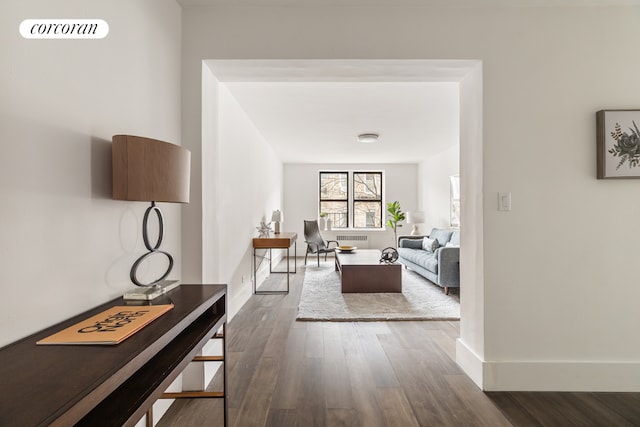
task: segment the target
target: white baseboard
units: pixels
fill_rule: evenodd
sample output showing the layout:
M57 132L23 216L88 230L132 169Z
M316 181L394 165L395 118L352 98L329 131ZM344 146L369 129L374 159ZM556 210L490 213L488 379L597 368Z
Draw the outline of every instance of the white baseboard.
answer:
M484 390L489 391L562 391L593 392L640 392L640 363L636 362L541 362L484 362Z
M484 361L459 338L456 341L456 361L470 379L484 391L549 391L572 392L640 392L640 362L615 362L559 361L555 362L539 361L508 361L490 362Z
M228 312L227 313L227 322L230 322L233 317L238 313L253 294L252 285L253 276L251 278L239 286L234 288L233 295L229 295L229 299L227 305Z
M478 387L483 388L483 360L474 352L459 338L456 341L456 363L462 368L465 373Z

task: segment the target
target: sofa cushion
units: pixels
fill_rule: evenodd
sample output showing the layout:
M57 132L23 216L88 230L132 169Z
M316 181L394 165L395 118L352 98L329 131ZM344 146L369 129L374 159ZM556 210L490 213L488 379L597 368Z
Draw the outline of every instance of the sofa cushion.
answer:
M438 267L437 258L434 253L428 252L424 250L418 249L401 248L397 249L400 257L436 274L438 273Z
M451 247L459 247L460 245L460 231L456 230L455 232L454 230L449 241L446 245L446 246Z
M416 239L406 238L401 240L400 241L400 247L416 249L422 249L422 239Z
M447 230L435 228L433 228L429 236L429 238L433 239L437 239L439 243L439 246L445 246L447 242L449 242L450 239L453 233L453 231L451 230Z
M431 239L427 237L424 237L422 243L422 249L428 252L435 252L435 250L439 247L440 247L439 243L437 239Z

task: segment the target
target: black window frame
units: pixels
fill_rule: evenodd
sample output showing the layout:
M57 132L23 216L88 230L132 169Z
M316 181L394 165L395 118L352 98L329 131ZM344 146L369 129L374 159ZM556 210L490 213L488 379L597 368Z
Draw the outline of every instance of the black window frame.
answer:
M354 229L369 229L373 228L378 229L382 229L384 225L383 222L383 210L384 190L383 171L351 171L351 178L353 185L354 190L353 193L353 198L351 201L353 209L352 210L355 215L355 206L357 202L378 202L380 205L380 218L379 216L380 223L380 227L370 226L358 227L354 224L356 224L355 217L353 218ZM380 179L380 199L356 199L356 190L355 192L356 184L355 180L356 178L356 174L362 174L379 175Z
M381 230L385 228L384 220L384 171L358 170L321 170L318 174L318 213L323 212L322 207L323 202L337 202L344 203L346 210L345 214L346 226L339 226L334 220L332 227L336 229L356 229L363 230L370 229ZM356 199L355 194L356 182L355 184L356 174L372 174L380 176L380 198ZM380 227L372 226L355 227L355 207L357 202L377 202L380 206L379 217ZM346 175L346 199L322 198L322 178L324 174L339 174ZM353 223L353 226L349 225Z
M351 214L350 205L351 200L350 187L350 171L329 171L325 170L323 171L319 171L318 190L319 190L318 197L318 206L319 212L323 212L322 209L322 202L338 202L346 204L346 226L344 227L335 226L335 228L349 228L350 218ZM346 199L331 199L322 197L322 174L342 174L346 175Z

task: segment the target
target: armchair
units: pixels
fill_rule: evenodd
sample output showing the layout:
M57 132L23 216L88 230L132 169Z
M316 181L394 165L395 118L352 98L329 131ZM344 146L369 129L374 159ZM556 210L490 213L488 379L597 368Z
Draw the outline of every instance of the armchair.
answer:
M304 230L305 242L307 245L307 249L305 255L305 266L307 263L307 257L309 253L317 255L317 262L319 267L320 254L324 254L326 262L328 252L329 253L335 253L335 248L339 245L338 241L332 240L325 241L322 237L320 233L317 220L304 220ZM330 247L330 243L335 243L336 247Z

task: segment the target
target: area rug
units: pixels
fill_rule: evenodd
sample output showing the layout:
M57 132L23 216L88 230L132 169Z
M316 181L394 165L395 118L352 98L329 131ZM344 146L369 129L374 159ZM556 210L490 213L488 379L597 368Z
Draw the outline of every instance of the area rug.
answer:
M460 320L459 294L453 291L447 296L442 288L428 281L413 271L402 268L402 277L403 293L354 293L342 294L339 273L335 270L333 262L322 262L320 267L311 264L306 267L301 296L298 308L297 320L304 321L377 321L400 320Z

